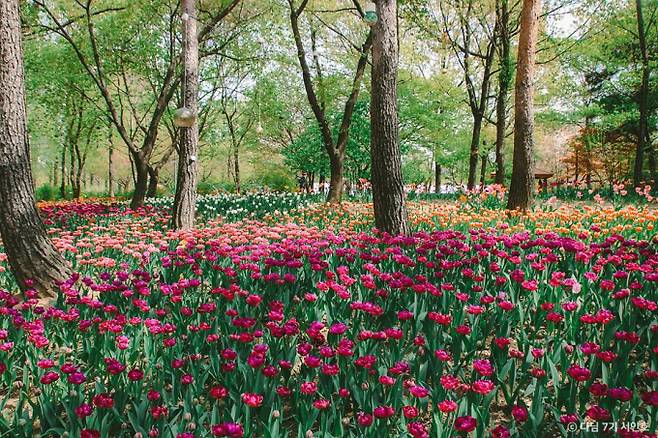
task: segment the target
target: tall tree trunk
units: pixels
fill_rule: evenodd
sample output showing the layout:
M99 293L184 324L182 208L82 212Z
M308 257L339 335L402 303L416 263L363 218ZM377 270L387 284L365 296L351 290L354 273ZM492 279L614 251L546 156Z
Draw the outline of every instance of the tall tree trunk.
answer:
M72 189L72 195L73 199L78 199L80 192L80 182L77 178L77 174L78 174L75 157L75 152L74 150L76 146L72 143L70 143L69 148L69 157L70 161L69 174L69 182Z
M176 190L173 209L172 226L176 229L189 229L194 227L196 207L197 163L199 132L198 124L196 120L191 128L181 128L180 133L179 155ZM182 25L183 36L182 40L184 69L183 76L183 87L184 105L197 115L198 110L198 71L199 57L198 48L196 12L195 0L183 0L182 5L183 19Z
M52 176L52 186L56 188L59 184L59 171L58 164L59 159L57 158L56 157L53 163Z
M648 123L649 113L649 89L650 71L649 58L646 40L646 33L642 5L642 0L635 0L636 6L637 25L639 45L642 64L642 75L640 88L638 96L639 112L639 127L634 170L634 182L635 186L639 186L644 182L643 167L645 150L651 146ZM654 185L658 184L654 179Z
M442 174L442 167L440 163L436 162L435 165L435 193L439 194L440 192L441 194Z
M509 11L509 0L501 0L499 6L497 3L497 14L499 38L498 46L499 50L499 58L500 69L498 77L498 92L496 104L496 143L495 147L496 161L496 171L495 184L504 185L505 181L504 150L504 146L506 134L507 118L507 102L512 80L512 63L510 46Z
M539 23L539 17L541 10L541 0L523 0L523 7L521 17L515 96L515 125L513 171L507 208L526 210L531 207L534 193L534 164L533 160L534 136L534 107L533 96L534 90L533 83Z
M237 195L241 193L241 185L240 172L239 149L239 143L235 142L233 150L234 158L233 160L234 164L234 179L236 191Z
M65 145L62 145L61 157L60 164L61 179L60 192L60 196L62 199L66 199L66 153L67 149Z
M108 126L109 136L108 161L108 196L112 198L115 196L115 192L114 169L113 155L114 153L114 147L113 128L111 124Z
M587 188L591 190L592 180L593 167L592 146L592 115L587 115L585 122L585 132L583 146L584 146L585 160L585 169L586 173L585 178Z
M81 152L79 144L74 144L76 159L77 163L75 176L76 182L76 186L77 190L74 194L74 199L80 199L82 195L82 186L85 182L83 170L84 170L85 158ZM87 142L87 151L89 146Z
M487 159L487 155L482 155L481 158L480 182L480 186L483 187L485 186L486 178Z
M0 112L2 116L0 120L0 233L11 270L15 277L20 288L24 290L32 288L36 289L41 297L56 297L58 290L58 284L66 280L71 274L66 262L54 247L48 236L35 204L26 121L23 56L21 42L21 30L18 0L3 0L0 4Z
M398 57L397 32L397 0L379 0L376 2L379 21L374 25L373 54L371 80L371 161L373 200L376 227L381 231L396 235L409 233L404 189L401 168L401 154L399 142L399 129L397 105L397 79Z
M473 115L473 124L470 148L467 188L470 190L474 189L476 181L479 158L479 146L484 114L479 112Z

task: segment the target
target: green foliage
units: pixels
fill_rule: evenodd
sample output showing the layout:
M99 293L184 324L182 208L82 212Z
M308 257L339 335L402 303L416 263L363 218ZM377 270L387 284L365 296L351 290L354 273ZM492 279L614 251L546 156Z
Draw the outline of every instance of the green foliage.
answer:
M290 192L295 191L297 187L297 183L291 174L281 166L271 164L266 166L255 176L254 180L261 187L267 188L273 191L282 192Z
M49 184L44 184L40 186L35 190L35 197L37 201L51 201L55 200L59 198L59 189L54 187Z

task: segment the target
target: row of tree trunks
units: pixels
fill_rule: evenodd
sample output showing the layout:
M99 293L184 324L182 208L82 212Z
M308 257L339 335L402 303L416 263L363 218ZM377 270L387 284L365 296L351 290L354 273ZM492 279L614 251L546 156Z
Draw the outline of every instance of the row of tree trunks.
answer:
M24 73L20 18L18 0L3 0L0 4L0 113L4 116L0 117L0 233L11 270L22 290L34 287L42 297L55 297L58 291L58 284L69 278L71 273L67 263L54 247L48 236L35 204L33 182L30 164L30 154L27 131L24 82Z

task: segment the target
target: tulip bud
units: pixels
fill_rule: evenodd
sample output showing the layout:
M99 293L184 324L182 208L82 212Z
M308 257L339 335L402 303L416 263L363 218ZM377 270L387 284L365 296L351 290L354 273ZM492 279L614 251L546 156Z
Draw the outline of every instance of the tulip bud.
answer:
M280 414L279 410L274 410L272 413L272 417L275 418L279 418Z
M190 421L192 417L191 413L187 412L185 414L184 412L183 419L186 421Z
M363 382L361 386L362 390L367 391L369 388L369 386L367 382Z
M313 432L311 430L307 430L305 435L306 437L307 438L313 438L314 436Z
M190 423L186 426L188 430L193 431L196 429L196 423L192 422Z

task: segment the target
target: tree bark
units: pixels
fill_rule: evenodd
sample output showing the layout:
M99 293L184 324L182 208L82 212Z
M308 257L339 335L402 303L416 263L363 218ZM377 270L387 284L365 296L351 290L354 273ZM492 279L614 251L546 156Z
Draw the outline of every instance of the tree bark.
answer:
M235 143L233 150L234 158L233 156L234 170L234 179L236 191L237 195L241 193L240 165L239 156L239 143Z
M53 163L52 176L52 186L56 188L59 184L59 162L58 164L59 159L57 158L56 157Z
M153 198L157 197L157 193L159 182L159 172L169 161L172 155L176 149L175 145L178 140L178 135L174 132L172 136L172 143L162 156L159 161L154 164L149 164L147 167L149 178L149 180L146 197Z
M131 201L130 208L136 210L143 207L146 196L148 185L148 163L141 151L132 152L132 149L130 155L132 158L134 173L134 183L135 187Z
M435 193L439 194L440 192L441 194L442 174L442 167L440 163L436 162L435 165Z
M69 182L71 186L72 190L72 195L73 199L78 199L80 195L80 182L77 178L78 173L76 164L75 155L75 146L72 141L69 146L69 156L70 160L69 177Z
M109 134L108 163L108 196L111 198L115 196L115 192L114 171L114 163L113 161L114 147L113 128L111 124L108 127Z
M511 210L516 209L526 210L531 207L534 193L534 164L533 160L534 134L534 106L533 97L534 89L533 84L539 23L539 15L541 11L541 0L523 0L519 41L515 96L515 125L513 171L507 208Z
M154 166L148 165L148 169L149 179L146 197L149 198L153 198L157 197L157 190L159 182L159 169Z
M336 203L341 201L344 190L344 185L345 181L343 176L344 170L344 157L337 154L330 154L330 179L329 192L327 196L327 203Z
M486 180L487 157L487 156L482 154L481 159L480 182L480 186L483 187L485 186Z
M639 186L644 183L643 167L645 150L652 146L649 134L649 125L648 121L649 115L649 91L650 69L643 12L641 0L635 0L636 7L637 25L640 52L642 63L642 75L640 88L638 96L639 113L639 124L638 137L634 169L634 182L635 186ZM655 169L652 168L653 176L655 176ZM654 185L658 184L654 178Z
M0 115L0 197L0 233L11 270L22 290L35 288L41 297L56 297L59 289L58 285L71 276L67 263L54 247L48 236L35 204L26 121L23 56L21 42L21 30L18 0L3 0L0 4Z
M180 133L179 155L176 190L173 209L172 225L173 229L189 229L194 227L196 208L197 162L199 134L197 121L189 128L181 128ZM182 37L184 71L183 76L183 87L184 105L191 110L194 114L198 114L198 73L199 57L198 48L196 12L195 0L183 0L182 5L183 18L182 23L183 39Z
M374 26L373 44L372 48L373 54L371 80L371 148L373 202L376 226L379 230L393 235L408 234L409 230L401 166L401 154L399 142L399 129L397 105L397 79L398 57L397 32L397 0L378 0L376 3L379 20Z
M66 199L66 152L67 150L66 145L63 144L62 147L60 164L61 180L60 191L60 195L61 199Z
M504 150L507 122L507 102L512 80L512 65L510 45L509 10L508 0L501 0L499 5L497 4L498 35L499 39L498 44L500 69L498 77L498 92L496 104L496 143L495 147L496 161L496 171L495 184L504 185L505 181Z

